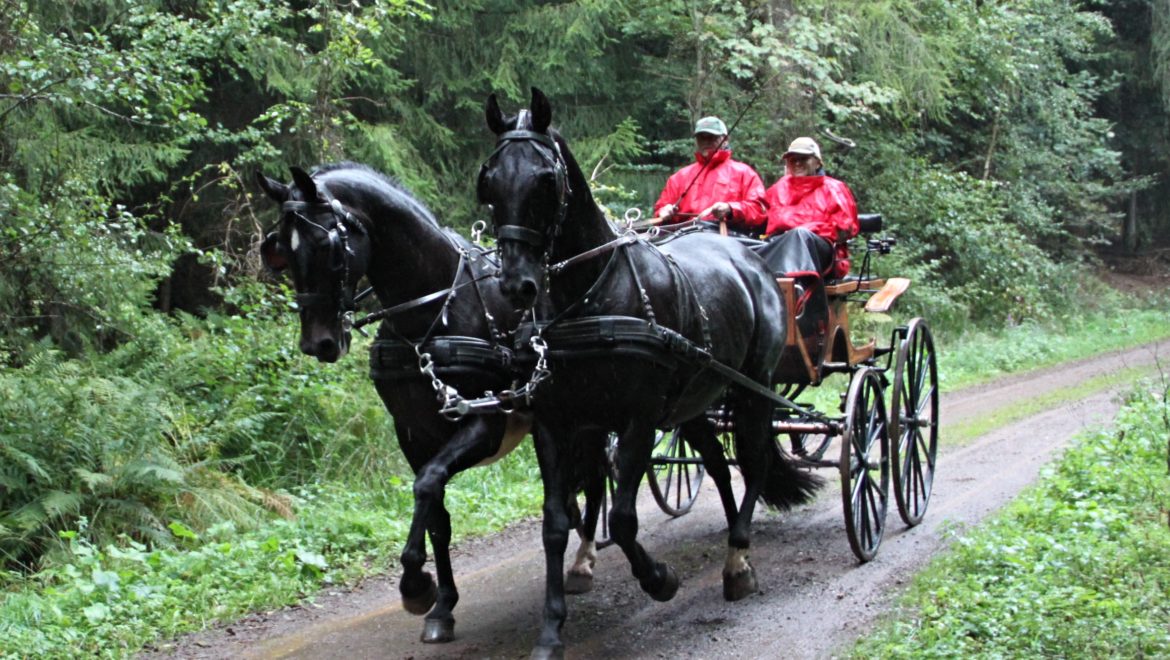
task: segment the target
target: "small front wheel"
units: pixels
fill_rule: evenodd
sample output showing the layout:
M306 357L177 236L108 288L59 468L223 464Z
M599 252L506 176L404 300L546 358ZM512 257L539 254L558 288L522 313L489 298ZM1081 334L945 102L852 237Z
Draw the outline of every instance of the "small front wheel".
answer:
M676 428L665 432L661 431L657 433L655 446L647 473L651 493L663 512L673 517L678 517L687 513L693 506L705 475L705 469L700 456L683 440L680 429Z
M846 399L845 418L839 467L842 484L842 495L847 534L852 550L861 562L867 562L875 556L883 536L887 509L889 478L889 435L883 397L883 383L878 373L869 367L862 367L854 373Z

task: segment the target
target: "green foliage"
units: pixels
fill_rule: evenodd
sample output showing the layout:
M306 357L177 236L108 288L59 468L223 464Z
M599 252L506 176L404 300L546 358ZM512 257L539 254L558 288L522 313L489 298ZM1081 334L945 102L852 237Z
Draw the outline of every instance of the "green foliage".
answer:
M121 534L164 547L170 544L166 521L178 520L197 531L227 520L249 528L272 514L292 514L284 489L318 479L345 476L354 484L380 481L387 474L409 474L394 442L391 425L358 360L346 361L353 368L329 370L295 352L295 337L272 323L284 303L254 308L251 316L213 316L205 321L188 317L176 323L160 321L141 327L137 339L97 359L76 361L49 349L35 355L24 368L0 371L0 438L0 556L7 567L36 567L41 556L55 548L55 533L85 516L94 543L104 544Z
M956 542L954 550L917 578L903 607L907 617L888 622L874 635L865 636L853 653L853 657L1049 657L1073 655L1089 657L1160 657L1170 653L1169 608L1164 597L1170 587L1170 532L1165 525L1170 499L1166 478L1167 436L1170 430L1165 383L1135 392L1119 415L1116 429L1084 436L1044 477L1043 481L992 522Z
M197 629L212 621L229 621L258 608L267 609L300 602L325 586L386 569L396 558L408 530L413 501L409 485L401 477L381 478L375 489L344 486L296 488L294 500L299 514L295 520L276 519L250 530L228 521L197 531L175 520L166 525L175 538L173 547L152 547L124 537L98 544L83 517L75 528L60 532L64 551L54 563L28 578L0 577L6 596L0 603L0 658L15 654L54 657L83 653L103 657L125 657L149 642ZM504 523L539 513L542 491L531 446L526 444L503 461L452 481L446 492L456 538L498 530Z

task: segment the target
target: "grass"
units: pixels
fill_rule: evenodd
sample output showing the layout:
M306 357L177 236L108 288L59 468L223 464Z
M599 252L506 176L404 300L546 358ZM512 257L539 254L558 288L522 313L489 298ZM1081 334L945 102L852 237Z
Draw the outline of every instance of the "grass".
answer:
M85 534L66 534L67 556L33 576L0 576L0 657L73 657L79 654L121 658L152 642L242 616L249 611L271 609L309 599L324 585L349 583L367 575L396 570L396 554L400 552L412 506L409 476L377 477L387 466L404 464L391 439L385 437L384 413L372 395L354 400L365 407L354 413L354 428L366 428L370 437L354 442L369 445L370 458L341 453L327 460L338 471L357 476L347 481L320 484L294 492L297 520L273 520L247 532L225 523L198 534L179 525L171 527L179 543L175 549L151 549L125 539L99 547L84 542ZM1068 321L1068 333L1029 324L951 341L940 336L938 348L943 385L948 390L988 380L1000 374L1022 371L1160 339L1170 334L1165 311L1137 311ZM530 444L500 463L459 475L446 491L456 537L485 534L540 511L541 486ZM1021 403L1000 414L1008 419L1027 414L1044 402ZM1108 383L1101 381L1070 388L1052 396L1074 397ZM840 388L831 383L815 391L834 405Z
M956 542L953 549L916 577L894 616L863 637L850 654L857 658L915 658L1170 657L1170 530L1166 520L1170 507L1170 482L1167 478L1167 438L1170 433L1170 412L1165 381L1135 393L1118 417L1116 430L1087 434L1042 475L1042 481L995 518Z

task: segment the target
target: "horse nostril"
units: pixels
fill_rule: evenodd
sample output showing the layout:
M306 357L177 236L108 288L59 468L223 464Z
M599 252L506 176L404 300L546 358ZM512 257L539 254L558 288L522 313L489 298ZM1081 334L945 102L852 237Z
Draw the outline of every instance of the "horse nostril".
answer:
M532 279L524 279L520 285L520 294L523 299L527 301L533 301L537 297L538 289L536 282Z

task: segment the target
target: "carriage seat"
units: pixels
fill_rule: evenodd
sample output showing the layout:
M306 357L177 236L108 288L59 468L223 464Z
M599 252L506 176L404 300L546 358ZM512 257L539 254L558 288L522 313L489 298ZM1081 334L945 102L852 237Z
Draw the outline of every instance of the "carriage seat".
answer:
M858 220L860 229L858 233L865 234L872 234L880 231L883 227L883 216L877 212L870 214L858 214Z

